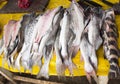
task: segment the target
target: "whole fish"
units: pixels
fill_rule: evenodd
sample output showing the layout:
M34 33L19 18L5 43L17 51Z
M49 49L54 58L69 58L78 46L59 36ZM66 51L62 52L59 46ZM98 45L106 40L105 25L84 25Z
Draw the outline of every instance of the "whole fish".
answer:
M18 33L19 43L18 42L17 52L21 52L20 51L23 45L24 41L24 36L25 32L24 34L26 26L35 18L32 17L35 17L35 13L30 13L32 14L26 14L22 16L20 24L21 24L21 26Z
M60 27L59 29L56 36L55 44L54 45L56 57L56 69L58 76L61 76L65 74L65 72L66 68L67 68L63 62L63 60L61 54L61 48L59 44L60 31Z
M60 36L60 40L59 38L60 43L59 41L61 48L61 54L64 62L67 67L69 66L69 60L68 62L69 57L68 52L68 45L69 47L68 43L70 36L70 32L69 34L70 30L70 16L68 11L66 10L64 14L63 20L62 18L60 25L61 27Z
M93 52L91 51L93 47L92 46L89 42L88 39L88 32L86 31L84 31L82 35L80 47L81 55L83 57L85 65L84 63L84 66L87 78L90 84L91 82L91 77L89 76L92 76L95 80L97 82L96 78L97 80L96 74L94 68L91 63L90 60L90 56L91 56ZM87 51L86 52L86 50L87 50ZM94 52L95 52L95 51L94 50Z
M102 11L100 12L96 11L96 8L91 8L87 11L86 12L86 13L89 12L89 16L86 16L85 18L87 17L87 19L85 19L85 28L82 35L82 44L81 42L80 47L81 53L85 63L84 68L85 66L86 75L89 82L91 83L91 77L89 76L92 76L96 82L97 84L98 82L98 80L95 72L97 69L98 63L97 61L96 50L98 50L98 49L102 43L102 37L100 35L101 23L100 23L102 19L102 18L99 14L103 13L102 12ZM85 50L86 48L86 52Z
M88 31L87 29L88 33L88 39L89 43L93 46L91 53L92 51L92 56L91 54L90 59L95 69L97 69L97 61L96 50L98 50L98 49L102 43L102 39L100 35L100 29L99 20L97 19L99 19L95 14L91 14L90 17L91 17L90 21L87 26Z
M7 49L8 49L9 53L8 51L9 59L9 60L11 63L12 65L14 62L14 60L15 56L14 58L15 54L19 51L18 50L20 51L20 45L22 48L23 40L24 36L23 38L24 34L23 35L26 24L27 25L30 19L28 18L30 18L30 14L26 14L24 15L23 16L19 21L19 24L17 24L17 29L14 28L14 30L18 30L14 32L13 31L14 35L13 43L10 44ZM22 35L21 36L21 34L22 34ZM16 38L15 39L15 37L16 37ZM22 42L22 43L21 44L21 42Z
M64 15L63 19L62 19L60 24L61 28L59 42L60 40L59 45L61 49L61 52L60 52L63 62L63 63L69 70L71 75L72 74L73 74L72 70L74 67L75 66L72 61L72 53L71 55L72 51L71 49L73 49L71 48L73 40L74 40L74 34L70 26L71 20L70 14L68 10L70 9L66 9ZM61 66L60 68L62 68ZM62 73L64 73L63 71ZM71 53L70 51L71 50Z
M115 15L113 9L108 9L110 10L106 10L104 13L103 21L102 30L104 42L103 41L103 46L105 58L107 58L110 64L109 75L107 76L111 79L119 77L120 73L118 58L120 55L117 41L118 35L117 26L116 28L115 19Z
M20 69L20 61L22 65L25 69L26 70L27 69L31 69L32 65L31 67L31 61L30 56L31 58L31 53L30 53L34 39L36 35L37 29L36 30L35 26L38 20L39 19L35 17L37 16L31 14L30 17L31 18L29 23L26 27L24 31L24 41L23 46L20 52L15 61L15 66L19 71Z
M61 20L63 16L63 9L61 6L58 12L58 14L57 12L53 18L52 25L48 31L50 31L45 33L47 34L43 36L41 40L39 50L42 50L43 55L44 59L44 64L42 66L40 71L37 76L39 78L40 77L44 77L48 79L49 77L48 72L49 74L49 66L50 60L52 56L54 44L56 36L60 23ZM40 60L38 62L42 61L40 57ZM42 46L44 47L41 47Z
M19 21L14 20L11 20L8 22L9 23L4 26L4 37L3 35L4 44L2 48L3 51L4 49L4 53L5 57L4 55L5 59L6 60L7 60L9 67L10 65L11 64L9 59L10 59L11 52L12 53L15 49L17 45L18 41L19 40L15 40L17 39L17 34L20 27ZM2 54L2 51L1 52Z
M35 39L33 43L33 49L32 47L33 54L32 58L33 62L38 62L35 60L38 60L42 58L43 54L42 51L43 53L43 49L46 41L48 37L47 36L49 35L45 35L53 30L52 29L53 20L55 16L60 10L62 7L61 6L56 8L55 9L46 11L38 20L38 21L35 27L36 28L38 29L37 32ZM43 36L45 36L43 41L41 43L41 40ZM35 63L33 64L37 64L39 63Z
M84 29L84 11L82 7L75 1L77 0L72 0L69 10L71 18L70 24L71 28L72 36L74 38L71 39L72 43L70 47L69 46L69 51L70 57L69 61L73 61L71 59L76 56L76 55L80 48L81 39L82 33ZM72 64L73 66L75 65L73 64Z

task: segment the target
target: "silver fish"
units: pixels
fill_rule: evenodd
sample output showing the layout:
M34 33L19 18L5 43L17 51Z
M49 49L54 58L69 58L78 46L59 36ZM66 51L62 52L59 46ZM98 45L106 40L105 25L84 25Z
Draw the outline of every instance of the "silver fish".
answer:
M42 66L40 71L37 76L39 78L40 77L44 77L48 79L49 77L48 72L49 74L49 66L50 60L52 56L53 51L52 53L53 49L53 48L56 36L59 26L61 20L63 15L63 11L62 7L60 7L59 12L55 14L54 18L53 16L52 26L49 30L49 32L45 33L47 34L43 36L40 43L40 46L42 45L43 47L44 48L39 50L42 50L43 55L44 59L44 64ZM40 58L39 63L41 60ZM38 47L40 48L42 47Z
M77 0L72 0L71 5L69 9L70 9L71 19L71 23L72 29L75 34L76 38L74 41L76 45L80 45L80 40L82 39L80 39L83 31L84 29L84 15L83 11L84 11L82 7L75 1Z
M67 47L67 51L68 55L69 55L67 59L68 59L69 65L69 67L68 67L70 71L71 75L73 73L72 70L74 68L76 68L74 63L72 62L72 58L75 57L75 56L79 50L80 46L81 38L82 33L84 29L84 17L83 8L80 6L79 5L76 1L77 0L72 0L71 5L68 9L67 9L70 15L70 22L69 23L70 27L68 36L71 36L69 37L64 39L68 39L69 38L69 41L66 43L68 43ZM62 51L67 52L65 50Z
M36 30L35 25L37 23L37 19L39 18L31 17L32 18L34 19L31 19L30 23L26 26L24 33L25 33L24 36L24 41L23 46L20 52L15 61L15 66L19 71L20 69L20 60L21 58L21 63L24 68L27 69L31 69L32 65L31 67L31 62L30 58L31 54L30 53L32 45L33 42L36 35L37 28Z
M36 59L38 59L38 60L42 58L43 54L42 52L46 41L48 37L47 38L48 35L46 34L52 31L52 29L53 19L58 12L60 11L61 7L62 6L58 7L50 11L51 10L46 11L38 20L38 22L35 27L35 28L39 29L37 30L37 34L33 43L33 50L32 48L33 53L33 57L32 58L33 62L37 62ZM43 41L41 41L41 40L43 36L45 36ZM39 63L35 63L33 64L37 64ZM39 59L38 57L39 54Z
M91 77L89 76L95 77L93 78L97 78L96 75L95 71L92 65L91 64L89 58L90 60L90 54L91 56L93 52L91 52L92 47L93 49L92 44L91 46L88 40L88 35L87 31L85 31L82 36L81 40L80 49L82 58L83 57L85 65L84 63L84 67L86 72L86 75L88 80L90 84L91 82ZM87 51L86 52L86 50L87 50ZM97 81L96 80L96 82L97 82Z
M70 12L69 14L68 9L66 9L64 15L63 19L62 19L60 24L61 28L59 41L59 45L61 49L61 52L60 52L63 62L63 63L69 70L71 75L72 74L73 74L72 68L73 70L74 65L72 61L72 56L71 58L72 53L71 55L70 52L71 54L70 49L73 49L71 47L74 37L73 31L72 30L70 26L71 21ZM58 67L61 68L63 67ZM64 73L63 71L62 73Z
M56 56L56 70L58 75L60 76L65 74L65 72L66 68L67 68L63 62L63 60L61 54L61 49L59 44L60 30L59 28L57 35L56 36L55 44L54 45Z
M15 55L18 51L20 51L21 48L23 44L24 38L24 32L25 26L29 23L31 19L33 19L31 14L27 14L23 15L23 17L19 20L19 24L17 24L18 28L17 26L18 30L14 33L15 35L14 34L14 38L16 35L16 38L13 42L12 44L11 42L7 49L8 51L9 60L11 63L12 65L14 63L14 59L13 59ZM15 28L14 30L16 30ZM15 33L16 33L17 34L15 34ZM22 43L21 44L21 42L22 42Z
M4 40L4 45L3 46L5 58L7 60L9 67L10 65L11 64L9 58L10 60L11 55L10 57L11 54L15 49L17 45L18 41L18 36L17 36L19 28L20 28L20 21L11 20L8 22L9 23L5 25L4 28L4 38L3 36Z
M24 36L25 32L24 34L26 26L33 20L36 19L32 17L35 17L35 13L30 13L32 14L26 14L22 16L20 24L21 24L21 26L18 33L19 43L18 42L17 52L21 52L20 51L23 45L24 41Z

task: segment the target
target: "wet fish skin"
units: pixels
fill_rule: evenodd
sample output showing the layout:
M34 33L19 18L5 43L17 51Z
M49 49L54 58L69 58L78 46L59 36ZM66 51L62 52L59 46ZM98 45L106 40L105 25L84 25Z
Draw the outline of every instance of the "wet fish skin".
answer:
M47 42L47 38L48 38L46 34L52 31L52 26L53 22L52 24L53 20L53 19L57 13L61 10L62 7L60 7L62 6L58 7L50 11L51 10L46 11L42 16L43 17L39 18L38 22L35 27L36 28L38 28L36 37L35 38L33 45L33 49L32 50L35 55L36 53L36 57L34 54L33 56L32 60L33 58L33 62L37 62L35 61L41 59L43 55L42 51L44 47L46 40ZM41 40L44 35L46 35L46 37L44 37L44 39L41 43ZM34 46L35 44L35 48ZM39 54L39 58L38 56ZM33 63L35 64L37 63ZM49 25L46 25L47 24Z
M54 43L55 41L56 36L60 23L61 20L63 16L63 11L65 10L61 9L60 9L58 13L54 15L56 16L53 17L52 27L50 29L50 32L46 33L46 35L42 37L40 45L43 45L44 46L42 50L43 52L42 51L44 59L44 64L42 66L40 71L37 76L39 79L39 77L43 77L48 79L49 77L49 73L48 75L49 69L49 64L52 56ZM52 28L52 31L51 29ZM41 59L40 60L41 62Z
M104 43L103 47L105 52L104 52L106 57L108 60L110 64L110 67L108 77L111 79L116 78L120 76L120 71L118 58L119 56L119 50L117 40L118 37L117 32L117 28L115 24L115 15L113 10L111 9L107 10L106 10L104 14L105 14L104 17L104 23L102 28L103 34ZM113 24L114 24L114 26L110 26ZM110 34L111 31L111 36Z
M32 45L33 42L36 35L36 33L37 29L35 28L34 27L37 22L37 18L30 21L30 22L26 27L24 31L25 35L24 33L24 41L23 46L20 52L15 61L15 64L14 64L17 69L20 70L20 60L22 65L25 69L29 69L30 70L32 66L31 67L31 62L30 57L31 57L30 53Z
M61 48L61 52L60 52L63 62L68 69L69 69L71 75L72 73L73 75L73 69L75 65L73 64L72 59L72 53L71 53L73 51L71 47L72 44L74 39L74 36L71 28L70 25L71 20L69 19L71 19L70 14L67 8L64 13L63 19L62 19L60 24L61 28L59 42L60 40L59 45ZM71 49L71 52L70 51Z
M91 50L92 54L90 55L90 59L95 69L97 69L97 66L98 62L97 61L96 50L98 50L98 49L102 43L102 37L100 35L100 29L99 20L98 22L99 16L98 18L95 14L91 14L93 15L90 15L91 19L87 26L88 32L88 40L91 45L92 45L92 49Z
M86 73L87 78L90 83L91 79L90 74L93 74L91 73L95 70L94 69L89 60L90 56L92 52L91 53L92 46L89 44L87 36L88 35L87 31L86 34L84 31L84 33L81 40L80 48L81 54L84 60L85 65L84 66ZM88 50L87 52L85 51Z
M59 39L61 46L61 54L63 58L66 65L68 66L68 57L69 59L68 52L68 45L69 37L68 39L69 35L69 30L70 26L69 28L70 20L69 13L66 11L65 11L63 19L62 19L60 24L61 26L60 37L60 41Z
M12 33L13 35L12 35L12 39L7 49L8 49L8 54L7 54L9 57L14 58L14 56L17 53L18 50L20 50L20 47L22 47L22 45L23 43L20 43L24 41L24 30L26 25L29 23L30 21L34 19L33 16L34 14L27 14L23 16L18 22L17 21L13 29L13 33ZM16 48L17 48L17 51L16 51ZM10 56L12 54L13 56ZM12 53L14 53L13 55ZM19 34L20 34L20 37ZM26 20L28 20L26 21ZM21 36L23 36L21 37ZM18 39L19 38L19 40ZM20 39L20 38L22 38ZM13 62L12 62L13 63Z
M63 76L65 73L66 67L64 63L63 64L63 60L61 54L61 48L59 46L59 40L60 30L58 30L58 31L55 42L54 46L56 55L56 69L58 76Z
M4 38L3 36L4 42L4 46L3 44L4 51L5 59L8 60L9 66L10 64L10 63L9 60L10 62L9 58L11 57L11 53L13 53L15 48L16 48L18 40L16 40L17 34L20 27L19 21L14 20L10 20L4 27Z
M80 39L83 31L84 29L84 12L82 11L84 11L82 7L75 1L77 0L72 0L72 2L70 6L71 22L71 26L73 26L74 30L73 28L73 32L74 32L76 37L75 41L74 41L76 45L80 45L80 40L82 39Z
M81 39L82 33L84 29L84 12L82 11L84 11L82 7L75 1L77 0L72 0L72 2L70 6L69 10L71 17L71 22L70 23L71 29L73 33L72 32L73 40L74 40L71 45L72 45L70 51L70 52L74 52L70 54L72 54L71 58L72 57L74 57L78 51L80 47L77 46L80 46Z
M31 21L35 19L36 15L35 13L29 13L31 14L27 14L23 15L20 21L21 27L19 30L18 36L19 34L18 38L19 36L19 41L18 45L17 52L21 52L20 51L23 45L24 41L24 32L26 27Z

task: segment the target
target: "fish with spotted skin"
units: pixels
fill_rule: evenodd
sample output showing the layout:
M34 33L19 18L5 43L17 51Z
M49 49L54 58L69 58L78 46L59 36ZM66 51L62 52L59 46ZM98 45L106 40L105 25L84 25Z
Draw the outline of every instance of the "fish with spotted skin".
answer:
M22 48L15 61L15 65L14 63L15 69L16 67L19 71L20 69L20 64L22 64L22 65L25 69L25 70L27 69L31 70L32 65L31 67L31 61L30 56L31 58L31 53L30 53L33 42L36 35L36 33L37 29L34 27L38 20L37 21L38 17L37 19L35 14L33 15L32 13L30 16L30 20L28 25L26 27L24 31L24 42Z
M117 28L115 22L115 15L113 9L109 9L105 11L104 14L103 19L104 17L103 21L102 30L103 43L104 55L107 60L108 58L108 60L110 64L110 66L108 78L112 79L116 78L120 76L120 71L118 58L120 55L120 54L117 41L118 37L118 33Z

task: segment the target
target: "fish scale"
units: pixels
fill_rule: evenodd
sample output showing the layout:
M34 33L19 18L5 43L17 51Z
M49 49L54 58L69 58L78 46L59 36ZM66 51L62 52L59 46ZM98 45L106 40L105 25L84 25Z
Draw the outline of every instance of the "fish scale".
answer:
M36 34L36 30L38 29L34 28L34 27L37 22L37 18L35 18L35 16L30 15L31 17L30 18L31 22L26 26L24 34L24 41L23 46L15 61L15 66L19 71L20 69L20 59L21 61L22 66L26 69L31 69L32 65L31 67L30 57L31 57L30 53L32 45L32 43Z

